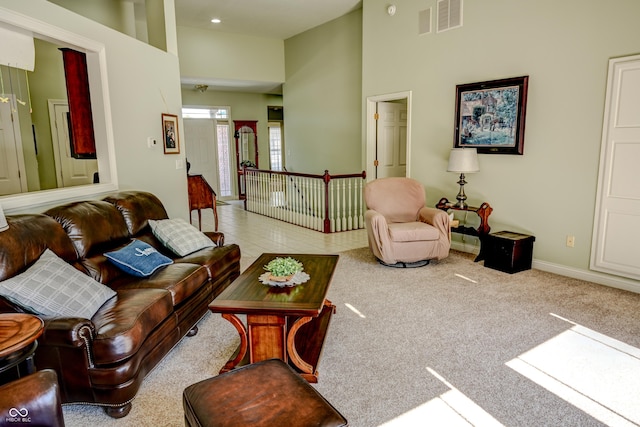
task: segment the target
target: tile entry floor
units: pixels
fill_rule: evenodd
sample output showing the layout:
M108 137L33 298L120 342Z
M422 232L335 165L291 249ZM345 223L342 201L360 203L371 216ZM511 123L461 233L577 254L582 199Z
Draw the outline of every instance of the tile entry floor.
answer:
M265 252L288 253L334 253L368 246L366 233L365 229L325 234L321 232L294 225L258 214L245 211L241 201L226 201L226 205L217 206L219 224L217 229L225 234L225 243L237 243L241 249L241 269L243 270L260 255ZM214 229L213 214L211 209L204 209L202 213L203 231L210 231ZM197 212L191 212L193 225L198 227Z

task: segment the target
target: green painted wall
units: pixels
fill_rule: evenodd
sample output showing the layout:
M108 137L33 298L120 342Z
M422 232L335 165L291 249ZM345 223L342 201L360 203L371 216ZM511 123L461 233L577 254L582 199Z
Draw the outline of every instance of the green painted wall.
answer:
M426 185L428 202L434 204L442 195L454 199L458 189L455 175L446 171L449 150L453 143L455 86L460 84L526 75L530 75L524 155L480 155L480 173L467 175L466 192L471 203L489 202L495 208L490 220L493 230L509 229L535 234L534 258L576 269L588 269L590 253L608 62L609 58L638 53L640 3L635 0L613 0L609 2L494 0L464 2L464 27L450 31L418 35L418 12L432 7L432 16L436 15L436 0L409 0L399 3L395 17L386 14L387 0L365 0L363 8L363 56L362 97L408 90L413 92L411 174ZM575 248L568 248L565 243L567 235L575 235Z
M220 79L283 83L284 79L284 44L282 40L262 38L239 34L234 34L204 29L199 29L184 27L177 27L178 48L180 59L180 70L182 79Z
M360 9L337 19L291 38L285 41L286 65L286 82L283 87L285 118L286 164L290 171L321 174L327 168L332 174L361 172L361 127L362 113L361 92L362 70L362 15Z

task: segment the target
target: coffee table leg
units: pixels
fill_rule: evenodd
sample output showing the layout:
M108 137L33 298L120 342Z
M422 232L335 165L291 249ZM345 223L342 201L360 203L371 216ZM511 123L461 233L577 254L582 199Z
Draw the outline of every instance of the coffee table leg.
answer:
M301 317L296 320L290 329L287 338L287 351L290 359L300 370L303 373L309 374L313 376L314 374L313 370L314 370L313 366L303 360L299 354L296 348L295 341L296 334L299 329L305 324L311 321L313 317Z
M236 315L224 313L222 317L231 323L235 327L239 334L240 338L240 344L238 348L236 356L231 361L230 359L219 372L222 373L227 372L235 368L244 358L247 352L248 346L247 330L242 322Z

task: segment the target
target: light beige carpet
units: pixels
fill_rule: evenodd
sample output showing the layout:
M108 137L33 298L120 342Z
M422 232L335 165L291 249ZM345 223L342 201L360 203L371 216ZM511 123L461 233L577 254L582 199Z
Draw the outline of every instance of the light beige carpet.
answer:
M366 248L342 253L328 298L337 306L337 313L332 319L319 368L319 382L315 387L356 427L379 426L440 397L453 387L481 408L494 420L506 426L598 426L603 424L505 365L509 361L570 328L571 324L555 316L560 316L635 347L640 347L640 295L534 270L511 275L483 267L482 263L474 263L471 255L454 252L446 259L418 269L398 269L380 266ZM207 314L201 321L198 336L184 339L145 380L128 416L120 420L109 419L100 408L66 404L64 411L66 426L183 426L182 390L190 384L217 374L239 342L235 329L218 315ZM420 425L443 425L426 418Z

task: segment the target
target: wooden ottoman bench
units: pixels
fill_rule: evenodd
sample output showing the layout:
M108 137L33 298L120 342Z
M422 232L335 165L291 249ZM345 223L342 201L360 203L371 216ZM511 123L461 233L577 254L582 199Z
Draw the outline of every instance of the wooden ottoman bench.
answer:
M270 359L235 369L229 372L196 383L184 389L183 398L186 426L229 427L239 426L266 427L348 426L347 420L318 392L289 366L279 359Z

